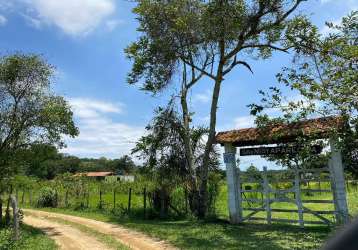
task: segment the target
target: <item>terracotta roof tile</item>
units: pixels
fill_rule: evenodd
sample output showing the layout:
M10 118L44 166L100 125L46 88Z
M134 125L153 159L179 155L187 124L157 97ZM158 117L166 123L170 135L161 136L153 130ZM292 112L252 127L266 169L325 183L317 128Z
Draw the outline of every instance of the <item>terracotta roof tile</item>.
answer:
M88 172L87 175L89 177L98 177L105 176L109 176L113 175L113 172Z
M216 142L221 144L230 143L236 146L246 146L255 145L272 144L293 141L299 136L305 136L315 138L324 138L334 129L341 128L344 123L342 117L324 117L320 118L312 119L293 123L266 127L264 128L247 128L216 133Z

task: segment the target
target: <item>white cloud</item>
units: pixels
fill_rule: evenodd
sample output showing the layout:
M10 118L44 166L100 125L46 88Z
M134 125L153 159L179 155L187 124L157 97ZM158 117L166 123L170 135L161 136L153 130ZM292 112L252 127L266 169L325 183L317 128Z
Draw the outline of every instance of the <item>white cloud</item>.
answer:
M106 21L106 24L105 24L108 30L111 31L112 31L117 28L117 27L123 23L123 21L121 20L115 19L110 20Z
M10 0L0 0L0 9L5 10L11 9L13 7L14 3L9 1Z
M72 98L69 101L73 109L75 118L81 134L76 138L72 139L68 138L67 141L68 147L62 150L62 152L84 157L99 157L103 156L111 158L117 158L125 154L130 154L130 150L134 147L135 142L145 133L144 127L136 126L132 126L123 122L114 121L111 117L111 115L119 115L123 113L123 105L114 103L101 101L87 98Z
M211 100L212 94L208 89L207 91L206 91L202 93L195 94L193 97L193 102L196 102L207 103Z
M0 16L0 26L2 26L6 25L7 22L7 18L5 16L1 15Z
M31 16L30 15L22 14L23 18L26 20L27 24L34 28L39 29L41 29L44 23L39 19Z
M31 8L29 12L33 19L41 20L41 22L50 25L55 25L67 34L75 36L81 35L85 35L91 32L102 23L105 19L109 17L114 13L116 7L114 0L26 0L27 4Z
M235 124L235 129L247 128L254 127L255 125L254 120L255 122L255 118L252 116L243 116L235 118L234 122Z
M73 98L69 100L69 102L75 113L78 117L83 118L92 118L100 116L101 114L112 113L120 114L123 113L123 109L122 111L123 104L119 103L117 104L95 100L87 98Z

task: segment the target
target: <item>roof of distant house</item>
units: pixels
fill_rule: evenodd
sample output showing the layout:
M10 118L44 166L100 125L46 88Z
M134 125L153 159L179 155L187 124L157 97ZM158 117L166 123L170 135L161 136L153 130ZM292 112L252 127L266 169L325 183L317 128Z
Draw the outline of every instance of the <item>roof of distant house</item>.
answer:
M88 172L84 173L78 173L74 175L76 176L80 176L95 177L101 177L110 176L114 175L114 172Z
M216 133L216 143L223 144L221 145L228 143L238 147L242 146L246 146L270 144L289 142L295 141L300 136L320 139L321 138L326 138L333 130L342 128L344 124L342 117L321 117L323 118L310 119L287 124L279 124L272 126L256 128L247 128Z

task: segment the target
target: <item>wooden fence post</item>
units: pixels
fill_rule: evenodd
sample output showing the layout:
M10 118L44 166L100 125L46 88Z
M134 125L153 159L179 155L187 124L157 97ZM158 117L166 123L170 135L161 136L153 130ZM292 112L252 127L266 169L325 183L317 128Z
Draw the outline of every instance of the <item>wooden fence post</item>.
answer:
M131 207L131 194L132 190L133 189L129 188L128 199L128 215L130 213Z
M116 191L114 188L113 193L113 209L117 208L116 207Z
M25 194L25 190L24 189L22 194L21 201L22 206L24 203Z
M12 194L11 199L11 204L13 212L13 216L14 230L14 239L17 240L19 239L19 225L18 208L17 199Z
M270 189L267 176L267 167L263 167L262 177L263 177L264 194L265 196L265 205L267 221L268 224L271 224L271 215L270 198Z
M295 199L298 210L299 223L300 227L304 227L303 212L303 208L301 199L300 188L300 181L299 172L297 168L295 168L295 183L294 187L295 191Z
M99 201L99 209L102 209L102 189L100 189L99 196L100 200Z
M90 192L88 188L86 198L86 207L89 208L89 204Z
M147 218L146 213L146 195L147 197L146 187L144 187L143 194L143 202L144 216L145 220Z
M237 169L237 184L238 200L238 216L239 222L242 222L243 220L243 214L242 197L242 188L240 172L240 168L238 166Z
M65 207L68 207L68 191L69 193L68 189L66 189L65 198Z
M29 193L29 205L32 206L32 191L30 188Z

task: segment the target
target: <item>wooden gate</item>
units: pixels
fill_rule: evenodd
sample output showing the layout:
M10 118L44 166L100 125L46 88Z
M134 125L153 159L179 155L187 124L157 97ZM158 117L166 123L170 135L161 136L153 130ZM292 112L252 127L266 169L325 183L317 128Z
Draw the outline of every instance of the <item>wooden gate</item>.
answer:
M337 213L334 209L334 200L331 181L331 174L329 168L289 170L268 170L265 166L262 172L254 174L238 171L238 193L239 213L242 221L266 221L267 223L276 222L297 223L302 227L306 224L323 224L330 225L335 223L335 214ZM329 199L309 199L307 194L314 194L327 197L327 192L331 198ZM321 209L309 208L309 204L326 204L322 207L328 207L331 209ZM285 203L294 204L292 208L281 208L279 203ZM280 218L275 218L274 213L280 213ZM305 219L305 214L309 214L310 219ZM282 213L286 213L287 218L283 218ZM296 219L290 218L294 212Z

